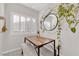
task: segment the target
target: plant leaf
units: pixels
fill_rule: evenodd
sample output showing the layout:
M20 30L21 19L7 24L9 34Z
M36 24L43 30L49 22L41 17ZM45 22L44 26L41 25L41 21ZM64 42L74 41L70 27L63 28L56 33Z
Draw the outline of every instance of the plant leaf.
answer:
M70 29L72 30L71 31L74 33L76 32L76 28L74 27Z
M68 20L67 21L70 26L73 22L74 21Z

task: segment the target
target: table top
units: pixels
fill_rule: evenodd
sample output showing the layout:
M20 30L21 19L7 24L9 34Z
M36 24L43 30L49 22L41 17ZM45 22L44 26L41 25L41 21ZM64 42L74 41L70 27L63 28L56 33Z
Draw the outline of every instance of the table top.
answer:
M28 36L27 39L29 41L33 44L37 46L39 46L47 44L53 41L56 41L53 39L47 38L40 36Z

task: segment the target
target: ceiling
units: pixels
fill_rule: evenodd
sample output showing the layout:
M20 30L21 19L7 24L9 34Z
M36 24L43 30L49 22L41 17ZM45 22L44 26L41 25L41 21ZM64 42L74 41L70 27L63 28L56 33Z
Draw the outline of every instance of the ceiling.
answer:
M44 8L50 3L21 3L26 6L34 9L38 11L44 10L42 9Z

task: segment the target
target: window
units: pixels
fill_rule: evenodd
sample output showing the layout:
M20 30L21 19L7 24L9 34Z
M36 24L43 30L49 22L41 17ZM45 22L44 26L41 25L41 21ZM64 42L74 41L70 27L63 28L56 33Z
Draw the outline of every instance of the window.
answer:
M36 19L32 17L27 17L26 20L26 31L32 33L38 32L37 31Z
M12 27L13 31L19 31L19 16L17 15L13 15L13 27L12 25L13 29Z
M34 24L36 21L33 17L32 20Z
M17 14L12 14L11 27L11 31L14 32L23 32L36 33L37 31L37 24L35 23L37 23L35 18L33 17L31 17L27 16L29 17Z
M30 20L29 16L27 19L27 22L31 21Z
M22 27L20 29L22 30L20 31L25 31L25 17L23 16L21 16L21 23L20 21L21 25L20 27Z
M13 27L12 25L12 31L25 31L25 17L23 16L17 15L13 15L12 19L13 17L12 21L13 19L12 23Z
M19 21L19 16L17 15L13 15L13 21L14 23L18 23Z

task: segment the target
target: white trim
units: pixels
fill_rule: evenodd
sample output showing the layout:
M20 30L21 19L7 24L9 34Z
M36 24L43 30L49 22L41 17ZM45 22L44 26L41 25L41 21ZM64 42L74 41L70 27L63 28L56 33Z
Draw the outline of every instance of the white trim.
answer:
M6 55L5 54L7 55L9 53L11 53L22 49L20 48L14 48L16 49L12 49L7 51L2 52L2 55Z

